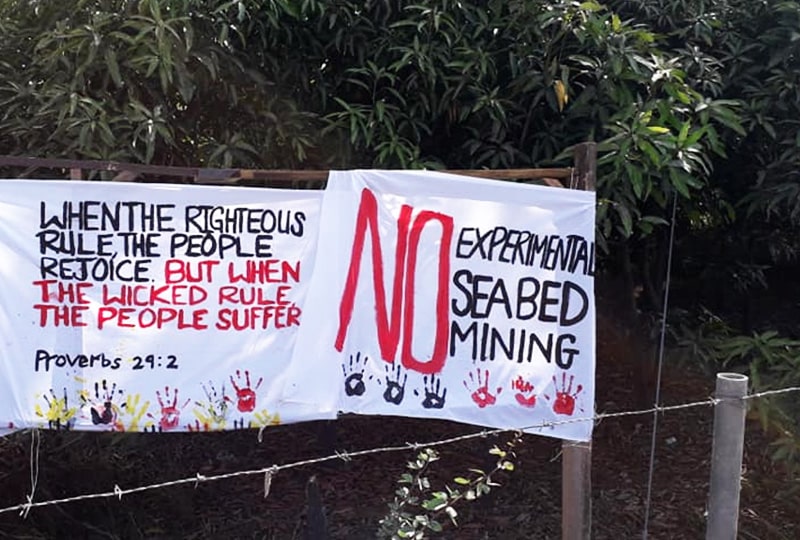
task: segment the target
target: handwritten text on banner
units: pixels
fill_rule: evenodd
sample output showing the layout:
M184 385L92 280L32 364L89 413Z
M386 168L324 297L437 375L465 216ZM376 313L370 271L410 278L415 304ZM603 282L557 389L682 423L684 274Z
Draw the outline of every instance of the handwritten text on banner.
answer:
M4 180L0 185L0 333L6 342L0 352L0 376L8 389L0 393L0 426L147 431L235 429L331 416L335 411L321 411L314 405L278 408L280 379L290 360L303 312L317 237L321 192L83 182Z
M336 376L342 381L337 402L345 412L442 418L500 428L518 428L548 422L558 425L529 431L562 438L585 440L591 437L592 423L567 420L594 414L594 193L464 178L433 172L353 171L332 173L323 201L317 267L326 269L313 274L309 295L314 301L306 306L284 397L286 403L316 404ZM320 359L313 380L304 375L300 359Z

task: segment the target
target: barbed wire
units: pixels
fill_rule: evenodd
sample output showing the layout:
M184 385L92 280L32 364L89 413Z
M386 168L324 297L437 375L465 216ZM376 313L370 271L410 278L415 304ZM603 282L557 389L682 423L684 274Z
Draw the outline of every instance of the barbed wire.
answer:
M302 460L286 464L206 476L196 472L195 476L130 488L124 489L115 484L112 491L87 494L36 502L32 501L32 495L27 496L28 502L0 509L0 514L19 512L21 516L26 517L31 509L84 501L116 497L121 500L123 496L149 491L189 484L194 484L196 488L202 483L218 481L247 476L264 475L264 496L268 496L273 476L281 471L338 460L349 462L354 458L363 456L439 447L470 440L508 433L518 433L576 423L593 421L598 422L609 419L675 411L707 406L715 406L721 403L744 401L800 391L800 386L795 386L749 394L739 398L718 398L712 397L702 400L673 405L659 405L646 409L601 413L590 416L543 422L518 428L506 428L486 429L476 432L422 443L418 442L354 451L343 451L321 457Z

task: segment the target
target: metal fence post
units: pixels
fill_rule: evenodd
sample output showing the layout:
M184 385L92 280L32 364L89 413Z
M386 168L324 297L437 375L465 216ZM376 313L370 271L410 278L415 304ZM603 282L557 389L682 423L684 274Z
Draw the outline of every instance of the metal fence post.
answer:
M746 404L742 398L746 395L749 377L736 373L717 373L715 398L722 400L715 405L709 503L706 540L735 540L737 534L742 461L744 441Z

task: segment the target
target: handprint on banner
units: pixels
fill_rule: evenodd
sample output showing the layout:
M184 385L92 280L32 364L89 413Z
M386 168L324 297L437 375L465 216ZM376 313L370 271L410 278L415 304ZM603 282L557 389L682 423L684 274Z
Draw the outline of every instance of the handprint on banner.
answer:
M200 408L195 408L193 412L199 424L203 427L205 431L212 431L221 430L226 427L229 410L229 403L233 401L225 394L225 387L223 383L219 394L214 385L209 381L208 387L202 383L201 386L206 397L206 401L196 401L195 404Z
M202 423L198 420L195 420L194 423L190 423L186 425L187 431L192 432L206 432L210 431L208 424Z
M244 372L245 382L244 386L239 386L236 381L237 380L241 383L241 374L239 370L236 370L236 379L235 381L233 375L230 376L230 380L236 393L237 401L237 409L241 412L252 412L256 406L256 394L254 390L257 390L263 382L263 378L259 378L254 389L251 387L250 374L246 369Z
M388 403L396 405L401 404L404 398L405 387L408 379L408 374L403 370L401 365L399 364L385 366L386 375L385 379L387 385L383 395L384 400ZM401 384L401 378L403 379Z
M364 355L363 360L360 352L354 356L350 355L347 367L343 362L342 367L343 374L345 378L344 385L345 392L348 397L353 396L360 396L364 394L366 389L364 378L364 374L366 365L369 360L368 356Z
M263 409L260 411L256 412L252 415L251 420L245 421L245 418L234 419L233 426L235 430L240 430L254 428L260 428L268 426L276 426L281 424L281 421L279 413L269 413L268 409Z
M122 395L123 391L117 389L116 383L112 384L110 388L106 379L94 383L94 392L93 396L86 390L81 391L80 398L83 404L89 407L90 414L93 425L109 425L117 429L117 420L120 410L119 406L113 401L117 394Z
M260 428L266 426L276 426L281 424L281 419L279 413L269 413L266 409L262 409L264 410L254 413L253 417L253 421L251 422L251 426L256 428Z
M153 417L148 413L150 406L150 401L141 402L141 397L139 393L127 395L124 403L120 408L120 420L119 424L120 430L133 432L142 431L146 432L150 428L154 428L153 422L148 420L140 424L145 416Z
M43 394L42 396L47 406L47 410L43 410L39 404L35 404L35 415L48 421L48 428L58 430L62 429L69 430L74 423L74 418L78 410L77 407L70 408L68 404L67 389L63 388L63 398L58 397L51 388L48 394Z
M476 377L471 371L469 374L469 384L466 379L463 382L464 386L471 395L471 399L481 408L496 404L496 395L501 393L503 387L497 387L493 395L489 390L489 371L485 369L483 379L482 377L480 367L475 370ZM477 387L475 387L476 383L477 378Z
M562 373L561 389L559 390L555 374L552 378L556 393L555 400L553 404L553 411L557 414L571 416L574 412L577 397L583 389L582 385L578 384L574 393L572 391L574 376L570 374L568 386L566 380L566 373Z
M535 406L537 397L534 392L534 386L520 375L516 379L512 380L511 386L512 390L516 390L515 397L516 401L523 407L532 408Z
M441 378L434 375L428 377L427 375L423 377L424 391L424 398L422 404L423 408L430 409L439 409L444 408L447 389L441 387ZM419 390L414 390L415 395L419 395Z
M188 398L179 408L178 403L178 389L175 389L172 398L170 402L170 387L165 387L163 400L160 391L155 391L160 408L160 417L158 421L158 425L159 431L170 431L175 429L179 426L180 420L180 412L192 401Z

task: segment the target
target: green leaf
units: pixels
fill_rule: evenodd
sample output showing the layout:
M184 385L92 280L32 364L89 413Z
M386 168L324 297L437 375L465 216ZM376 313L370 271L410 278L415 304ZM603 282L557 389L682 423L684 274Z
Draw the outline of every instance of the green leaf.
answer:
M683 174L674 168L670 168L669 172L670 178L672 185L678 192L682 196L687 199L691 198L688 186L684 178Z
M434 511L439 510L447 504L447 499L445 498L436 497L429 500L423 501L422 506L425 510Z
M614 205L614 207L620 219L622 225L623 231L625 237L629 237L632 233L632 218L629 209L624 204L618 203Z
M612 30L615 32L620 32L621 28L621 21L618 15L616 14L612 14Z
M431 519L427 524L427 526L431 531L436 532L442 532L443 528L442 524L435 520Z
M454 525L457 525L456 519L457 515L458 515L456 510L451 506L447 506L445 509L445 512L449 518L450 518Z
M682 147L684 144L686 142L690 127L689 121L685 121L682 125L678 135L678 146Z
M123 87L123 81L121 76L118 62L117 61L115 49L108 47L104 54L108 70L114 84L118 87Z
M643 186L642 171L638 167L631 163L625 163L625 168L632 187L637 199L641 199L643 191Z
M659 225L668 225L669 223L664 219L660 217L656 216L644 216L640 218L640 221L643 221Z
M587 2L582 2L579 6L580 9L586 11L595 12L603 10L605 8L600 4L593 1L585 1Z
M657 167L661 165L662 163L661 157L655 147L648 141L644 139L638 139L637 144L638 148L646 154L652 164Z

